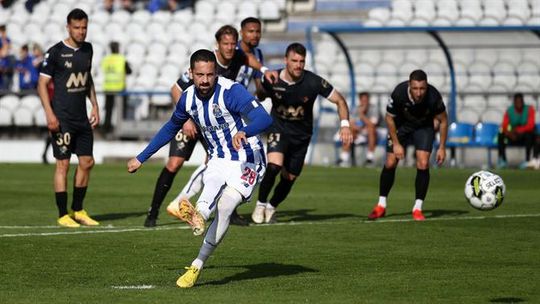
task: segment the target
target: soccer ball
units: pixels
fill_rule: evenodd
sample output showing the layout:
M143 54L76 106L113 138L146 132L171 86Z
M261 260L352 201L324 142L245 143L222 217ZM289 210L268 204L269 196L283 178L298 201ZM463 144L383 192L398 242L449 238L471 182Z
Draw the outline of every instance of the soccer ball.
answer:
M494 209L502 204L505 194L506 187L501 177L493 173L486 171L480 171L472 174L466 182L464 192L467 200L471 206L479 210L485 211Z

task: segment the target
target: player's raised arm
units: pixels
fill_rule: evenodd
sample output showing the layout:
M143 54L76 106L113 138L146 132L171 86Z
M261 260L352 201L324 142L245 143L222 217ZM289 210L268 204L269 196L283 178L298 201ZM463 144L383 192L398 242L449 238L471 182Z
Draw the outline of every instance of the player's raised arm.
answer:
M337 109L340 120L340 138L344 145L347 146L351 144L353 140L352 132L351 132L349 120L349 112L347 103L343 96L334 88L331 94L326 98L331 102L337 105Z

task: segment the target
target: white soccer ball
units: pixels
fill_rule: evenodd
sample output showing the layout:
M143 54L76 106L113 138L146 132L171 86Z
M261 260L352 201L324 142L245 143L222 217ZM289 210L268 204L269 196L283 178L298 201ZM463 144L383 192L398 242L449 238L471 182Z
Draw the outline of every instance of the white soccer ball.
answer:
M493 173L486 171L480 171L472 174L468 179L465 185L465 196L471 206L479 210L485 211L494 209L501 205L505 196L506 188L503 179L499 176Z

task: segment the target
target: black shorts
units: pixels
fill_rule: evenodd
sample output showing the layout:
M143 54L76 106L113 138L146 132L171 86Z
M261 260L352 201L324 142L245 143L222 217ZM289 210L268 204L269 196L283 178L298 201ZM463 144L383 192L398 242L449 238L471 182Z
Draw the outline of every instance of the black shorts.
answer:
M93 156L93 134L91 126L88 122L76 122L60 121L60 131L58 132L52 133L52 140L53 154L55 158L61 160L70 158L72 154L76 154L78 156Z
M433 142L435 138L435 132L433 127L427 127L415 129L410 128L400 127L397 132L398 139L401 145L405 148L410 144L414 144L415 150L419 150L424 151L431 152L433 147ZM393 153L393 145L389 135L388 134L387 147L387 153Z
M174 156L184 158L185 160L189 160L192 154L195 147L196 143L200 140L206 151L206 147L199 132L196 139L191 139L180 130L173 139L170 143L169 157Z
M311 137L309 136L301 138L284 133L272 132L268 134L267 153L278 152L284 154L284 160L283 167L290 173L299 177L303 167L305 158L307 152Z

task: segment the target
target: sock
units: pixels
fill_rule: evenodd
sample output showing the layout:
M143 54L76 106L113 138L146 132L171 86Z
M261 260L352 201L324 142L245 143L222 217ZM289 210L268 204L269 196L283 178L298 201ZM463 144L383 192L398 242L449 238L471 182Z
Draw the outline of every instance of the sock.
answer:
M379 195L383 197L387 197L393 185L395 177L395 174L396 168L393 168L389 169L384 166L380 176L380 184Z
M256 204L256 206L261 206L265 208L267 207L268 203L266 202L257 201Z
M266 172L260 184L259 188L258 201L264 202L268 202L268 197L273 186L275 181L276 176L278 175L281 170L281 166L272 163L268 163Z
M413 211L416 210L422 210L422 208L423 200L419 199L416 199L415 202L413 209Z
M215 208L212 208L211 203L203 200L198 200L196 206L197 211L201 214L205 221L209 219L211 215Z
M164 167L161 172L156 183L152 200L150 210L149 208L148 215L150 217L157 218L159 211L160 207L168 192L173 182L177 172L171 172L166 168Z
M341 151L340 155L340 159L342 163L348 163L350 158L350 152L346 151Z
M384 196L380 196L379 198L378 205L384 208L386 208L387 204L386 206L386 197Z
M178 195L175 200L180 200L184 198L189 199L199 193L202 188L203 184L203 179L204 173L207 167L204 163L197 167L196 170L191 174L190 178L182 190Z
M266 210L271 211L276 209L277 208L271 205L272 204L267 204L266 209Z
M192 263L191 265L194 266L200 270L201 270L204 264L204 261L198 258L196 258Z
M61 217L67 214L68 214L67 207L67 192L63 191L65 192L55 192L56 203L59 213L59 217Z
M74 187L73 195L73 199L71 209L74 211L81 211L83 208L83 202L87 189L87 187Z
M286 198L290 191L293 185L295 180L289 180L281 176L280 181L276 187L275 187L273 195L270 201L270 205L271 205L275 208Z
M370 161L372 161L374 158L374 152L370 151L369 150L366 154L366 159Z
M429 184L430 177L429 170L430 169L423 169L425 170L417 169L416 179L415 182L416 196L416 200L421 200L421 201L425 200Z

